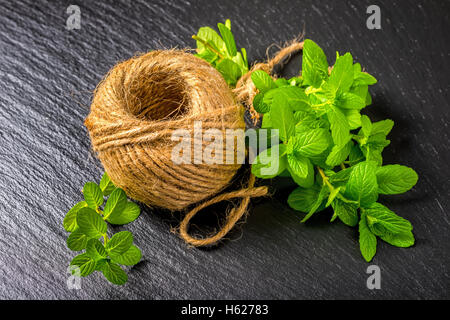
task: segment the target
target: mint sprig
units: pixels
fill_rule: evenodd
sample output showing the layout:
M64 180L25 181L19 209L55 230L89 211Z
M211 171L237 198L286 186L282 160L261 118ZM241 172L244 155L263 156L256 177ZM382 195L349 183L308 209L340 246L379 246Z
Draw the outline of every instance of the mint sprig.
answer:
M114 185L105 172L98 186L95 182L87 182L83 189L84 200L72 207L64 218L63 223L65 230L71 233L67 240L67 245L70 250L77 251L86 251L74 257L70 265L79 267L81 276L85 277L96 271L102 272L105 278L115 285L123 285L129 278L120 265L133 266L141 260L142 254L139 248L133 245L133 234L128 231L121 231L108 238L108 223L118 225L128 224L136 219L140 214L140 209L138 205L128 200L124 191ZM107 203L103 206L105 199L108 195Z
M369 262L376 253L377 238L396 246L405 248L414 244L411 224L378 202L378 194L399 194L407 191L415 185L419 177L413 169L399 165L383 165L382 150L391 143L386 138L395 123L390 119L374 122L367 116L361 114L361 110L372 103L368 87L378 82L373 76L363 71L359 63L354 63L352 55L348 53L341 55L337 52L335 64L330 68L325 52L314 42L306 39L303 46L301 75L289 79L279 78L274 81L270 75L261 70L252 71L251 78L258 91L253 100L253 108L263 115L261 129L279 129L279 145L272 145L258 154L252 165L252 173L259 178L268 179L278 176L291 177L298 186L288 197L288 203L293 209L306 213L301 222L306 222L311 216L329 207L334 211L330 221L338 219L348 226L354 227L359 226L361 254ZM242 55L237 51L228 19L225 25L219 24L222 39L212 28L204 27L193 38L197 40L197 56L203 58L220 71L229 85L235 85L240 76L249 71L245 48L241 49ZM279 157L273 157L274 148L278 149Z
M231 31L231 21L226 19L225 24L219 23L218 27L220 35L213 29L209 27L204 27L200 28L197 34L193 36L197 43L197 56L207 61L219 71L229 85L233 86L241 76L248 72L248 63L246 50L242 47L241 52L237 51L234 37Z

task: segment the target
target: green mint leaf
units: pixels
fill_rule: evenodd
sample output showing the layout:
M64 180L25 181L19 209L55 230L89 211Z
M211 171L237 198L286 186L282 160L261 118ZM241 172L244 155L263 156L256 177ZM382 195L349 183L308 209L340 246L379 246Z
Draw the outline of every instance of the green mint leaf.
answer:
M370 104L371 102L372 101L368 102L368 95L370 99L369 89L368 91L368 85L363 85L355 86L353 85L348 92L353 94L357 96L363 100L366 106Z
M299 76L301 77L293 77L291 78L287 81L289 85L293 86L297 86L300 87L304 84L303 77Z
M335 104L337 96L336 88L331 84L328 82L323 82L320 88L321 91L318 92L314 94L311 94L311 91L313 91L313 88L309 87L310 88L305 89L305 93L308 93L312 105L322 105L325 103L331 104Z
M107 253L104 246L103 245L98 239L90 239L87 244L86 249L86 254L90 257L96 261L107 257Z
M295 133L295 123L293 117L293 112L289 106L286 98L280 95L274 97L273 102L271 106L270 115L271 121L274 128L279 129L279 136L282 141L285 142Z
M367 91L365 102L366 106L371 105L372 103L372 98L369 92Z
M122 231L113 235L113 237L107 242L106 247L105 245L106 250L110 256L114 255L118 255L122 254L128 250L131 246L133 242L133 236L131 232L127 231Z
M333 202L331 204L335 213L343 223L349 226L353 227L357 225L358 223L357 205L351 203L345 202L338 198L335 198Z
M220 72L226 81L228 85L233 86L235 85L237 81L241 76L242 75L241 71L239 67L236 63L229 59L223 59L216 65L216 69Z
M247 53L245 48L241 48L242 57L246 68L248 71L248 64Z
M272 123L270 118L270 114L265 114L263 117L262 121L261 128L270 129L272 128Z
M240 52L236 52L238 53L232 58L232 61L236 63L239 67L241 71L241 74L245 74L248 70L248 66L246 62Z
M206 61L212 65L215 66L215 62L219 59L219 56L214 52L209 50L205 50L200 53L193 54L197 57L202 59Z
M372 124L370 120L366 115L362 115L361 118L361 132L363 136L364 137L369 138L372 132Z
M350 130L353 130L359 128L361 125L361 115L359 111L360 110L352 109L341 109L341 110L345 116L348 122Z
M236 45L233 34L232 33L230 29L225 25L219 22L218 27L218 28L225 44L228 54L232 57L234 57L237 53Z
M64 229L69 232L73 232L77 227L76 219L78 211L82 208L87 206L87 203L84 201L78 203L73 207L69 210L64 219L63 222Z
M324 129L318 128L316 129L308 130L296 133L296 135L287 143L292 143L294 151L300 155L305 157L309 157L320 154L327 150L329 146L329 133Z
M377 166L381 166L383 161L382 154L383 148L378 148L367 146L361 146L361 148L360 148L363 153L363 154L367 161L374 162Z
M377 81L372 75L371 75L365 72L358 71L360 72L354 72L354 80L353 84L356 85L372 85L378 82Z
M329 166L333 167L338 165L342 163L347 158L350 153L353 143L350 139L346 144L342 145L334 145L331 151L326 160L326 164Z
M263 93L259 93L254 96L253 101L252 103L255 110L259 113L265 114L269 112L270 110L270 106L265 103L264 102L264 95ZM268 114L263 117L263 122L265 117L267 116L271 116Z
M375 84L377 81L373 76L365 72L361 72L361 64L357 63L353 65L354 80L353 85L354 86L359 86L366 85L366 86Z
M128 202L127 197L125 191L119 188L116 188L111 194L106 203L103 212L104 216L108 222L115 219L120 216L122 212L125 208L126 207Z
M92 182L88 182L84 185L83 190L83 194L86 202L89 207L95 210L100 206L102 205L104 201L103 194L102 190L100 188L96 183Z
M304 80L304 83L312 86L317 88L321 86L322 80L326 79L328 75L328 64L326 56L322 49L314 42L312 40L306 39L304 42L302 57L302 76Z
M85 207L80 209L77 216L77 223L79 227L79 231L85 235L90 238L94 238L98 239L99 238L106 233L107 229L107 225L99 214L95 211L89 207Z
M381 194L400 194L405 192L409 190L416 184L418 180L418 176L416 172L412 169L408 167L400 165L388 165L377 168L376 174L378 185L378 192Z
M84 277L89 275L90 274L95 271L95 267L96 263L95 260L90 257L85 253L74 257L70 264L71 265L78 266L80 269L80 275Z
M390 141L386 139L384 135L380 133L374 136L369 137L365 143L364 139L358 143L360 143L360 148L363 154L367 161L371 161L377 164L377 166L381 166L383 162L382 153L384 147L390 144Z
M341 186L341 185L345 185L349 179L351 173L353 169L352 167L349 167L334 174L330 176L329 177L329 182L334 185Z
M350 128L347 119L343 113L338 108L332 107L327 111L327 115L330 122L331 128L331 132L333 140L336 145L343 145L347 143L349 139L350 135Z
M106 172L103 175L99 184L99 186L102 191L104 196L109 196L116 187L110 179Z
M314 166L317 166L322 168L326 170L334 168L326 164L326 160L328 155L331 150L331 148L329 148L321 154L316 156L313 156L309 157L310 160ZM321 179L317 180L320 181L320 180Z
M382 235L380 235L380 238L384 241L392 245L397 247L401 247L405 248L414 245L415 241L414 234L410 231L406 232L397 234L393 234L388 232Z
M110 258L106 258L104 259L96 260L95 271L100 271L101 273L103 265L107 262L112 260Z
M338 57L332 70L329 78L328 83L334 87L337 94L340 94L349 91L352 85L353 81L353 59L350 53L346 53L345 55Z
M316 203L317 199L318 199L321 188L319 185L315 184L310 188L305 189L301 187L297 187L289 196L287 201L290 207L296 210L301 212L306 213L310 212L313 207ZM322 203L323 205L323 200Z
M88 237L83 233L78 230L76 230L71 233L67 239L67 245L70 250L75 251L80 251L86 248L88 240Z
M371 261L376 252L376 248L377 244L376 236L372 233L368 227L365 214L362 212L361 217L359 224L359 231L360 237L359 235L360 250L364 258L367 262Z
M257 157L255 158L251 168L252 173L257 177L265 179L273 178L283 172L287 167L287 160L285 155L286 149L286 145L280 144L281 145L274 146L259 153ZM278 148L278 156L276 156L276 152L274 148Z
M363 99L357 95L349 92L344 92L338 97L337 101L337 105L339 108L346 109L354 109L359 110L365 107L366 106L365 101L365 99Z
M264 93L272 89L278 88L277 87L277 86L273 80L270 75L269 75L265 72L261 70L257 70L253 72L252 71L251 77L252 81L257 89L261 92L259 93Z
M310 188L314 183L314 169L310 161L308 163L308 172L306 177L301 177L296 174L292 169L289 165L288 170L291 176L295 183L304 188Z
M384 235L387 233L397 234L404 233L411 231L412 229L411 223L407 220L397 215L386 207L378 203L372 203L370 207L363 209L367 217L367 222L369 227L373 233L379 236Z
M325 199L327 198L329 193L329 189L328 186L324 185L323 185L317 197L316 201L308 213L301 221L303 223L307 221L313 214L319 211L319 208L321 208Z
M371 148L380 148L382 149L390 144L390 140L387 140L385 135L383 133L379 133L375 134L371 133L373 134L368 138L367 143Z
M378 187L376 175L376 165L372 162L361 162L354 166L351 173L348 181L346 185L345 196L350 199L358 202L362 207L366 207L370 205L375 202L378 198Z
M106 220L110 223L116 225L122 225L127 224L135 220L139 217L141 211L139 206L136 203L128 201L126 205L122 212L119 213L121 214L115 215L117 214L113 214Z
M354 145L351 149L350 151L349 158L349 163L352 167L353 166L358 163L365 160L365 157L363 153L358 145Z
M121 254L112 254L111 258L113 263L114 262L122 265L131 266L135 265L141 260L142 254L140 249L133 245L127 250L127 251Z
M278 87L282 87L289 86L290 84L290 83L287 79L283 78L279 78L275 80L275 85Z
M392 120L388 119L372 123L372 135L382 134L385 136L387 136L389 134L393 127L394 123Z
M289 107L292 111L297 111L312 112L309 103L309 99L302 88L291 86L282 87L270 90L265 92L263 102L271 107L274 103L274 99L279 98L283 98L286 100Z
M192 37L197 41L197 56L207 61L221 73L228 85L234 86L239 78L245 73L248 72L248 67L247 54L245 49L241 49L241 52L237 52L235 40L230 28L231 28L231 22L226 20L225 24L219 23L218 27L222 37L214 30L208 27L199 28L198 34Z
M290 171L291 171L297 176L302 179L305 179L311 171L312 164L311 163L309 159L298 154L298 153L295 152L287 155L287 159Z
M209 27L202 27L198 30L197 37L199 38L206 42L210 45L216 50L220 52L222 52L225 48L226 47L225 43L215 30ZM197 48L199 53L203 53L204 51L208 51L208 49L204 44L202 41L197 40Z
M295 113L294 111L294 117L296 124L297 122L296 127L304 127L301 129L303 130L298 130L298 132L301 132L306 131L312 128L317 128L317 125L322 124L317 118L316 114L311 112L300 111L296 111Z
M108 261L103 261L99 266L105 278L112 283L117 285L121 285L125 284L128 280L128 278L127 274L123 271L121 267L115 263Z

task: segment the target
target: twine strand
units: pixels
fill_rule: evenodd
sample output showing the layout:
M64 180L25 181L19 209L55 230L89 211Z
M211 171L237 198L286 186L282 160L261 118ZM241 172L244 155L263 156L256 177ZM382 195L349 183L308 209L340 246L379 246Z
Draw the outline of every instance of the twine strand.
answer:
M258 187L254 187L255 181L255 176L251 173L250 175L247 188L222 194L215 197L197 206L186 215L179 226L179 231L182 238L191 245L198 247L212 245L216 243L220 240L230 231L246 212L249 202L252 197L259 197L267 195L268 190L266 186ZM216 234L206 238L196 238L191 236L188 232L189 224L192 218L200 211L205 208L222 201L234 199L235 198L242 198L240 205L236 208L232 208L227 217L225 223Z

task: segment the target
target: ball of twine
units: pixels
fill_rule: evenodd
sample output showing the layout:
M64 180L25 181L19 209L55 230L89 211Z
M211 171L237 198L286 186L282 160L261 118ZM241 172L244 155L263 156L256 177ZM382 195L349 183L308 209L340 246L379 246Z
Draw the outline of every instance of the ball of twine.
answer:
M262 69L270 72L275 63L299 48L293 48L289 53L283 52L265 64L258 64L239 80L237 87L232 92L218 71L211 67L207 62L181 50L160 50L147 53L117 64L104 78L96 88L90 112L85 121L95 151L109 176L115 185L125 190L128 196L151 207L160 207L175 211L191 209L185 216L179 227L180 236L188 243L195 246L211 245L222 239L235 224L245 213L251 197L263 196L267 194L267 187L254 187L255 178L252 174L248 179L247 186L243 189L220 194L231 182L242 164L209 164L205 163L175 164L171 159L173 147L180 142L171 140L175 130L183 129L188 131L194 139L194 121L201 121L203 132L211 128L220 129L224 135L226 129L245 129L242 104L252 99L256 91L250 79L250 73L255 70ZM216 234L203 238L196 238L189 234L189 223L198 211L217 202L241 198L240 204L229 211L225 223ZM202 149L209 145L202 140Z

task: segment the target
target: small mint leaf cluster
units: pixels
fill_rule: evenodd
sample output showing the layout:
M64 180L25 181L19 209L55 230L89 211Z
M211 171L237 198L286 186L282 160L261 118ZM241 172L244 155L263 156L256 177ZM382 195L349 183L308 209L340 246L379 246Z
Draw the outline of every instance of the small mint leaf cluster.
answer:
M134 221L140 214L140 209L138 205L128 200L124 190L115 187L105 171L99 185L93 182L87 182L83 188L84 201L79 202L69 210L63 221L64 229L71 233L67 240L67 245L70 250L77 251L85 250L85 252L74 257L69 265L79 267L79 275L84 277L96 271L102 272L106 279L117 285L122 285L127 282L128 276L119 265L132 266L138 263L142 256L140 249L133 244L133 234L128 231L121 231L108 238L107 222L114 225L123 225ZM102 210L105 197L109 197Z
M248 63L246 50L242 47L241 52L237 51L234 37L231 31L231 22L227 19L224 24L218 22L218 27L220 35L213 29L209 27L203 27L199 29L197 35L193 36L197 43L197 52L196 56L205 60L217 69L222 75L228 84L232 86L236 84L237 80L243 75L248 72Z
M253 72L251 78L259 93L254 97L253 104L256 111L263 114L262 128L279 130L278 157L272 156L274 145L259 153L252 165L252 172L255 176L265 179L277 176L290 176L299 186L288 196L288 203L293 209L306 213L302 221L307 221L313 214L331 206L334 212L331 222L338 218L345 224L353 227L359 224L360 248L363 257L369 262L376 253L377 237L395 246L406 247L415 244L410 222L400 217L386 207L377 202L379 194L398 194L408 191L416 184L418 177L413 169L399 165L383 165L382 151L391 142L386 139L394 124L392 120L373 122L365 115L361 115L360 111L372 102L368 87L378 82L375 78L362 70L359 63L354 64L351 54L337 55L335 64L331 69L323 50L311 40L305 40L302 59L302 75L289 79L280 78L274 81L270 75L260 70ZM276 172L267 173L270 168L279 168Z

